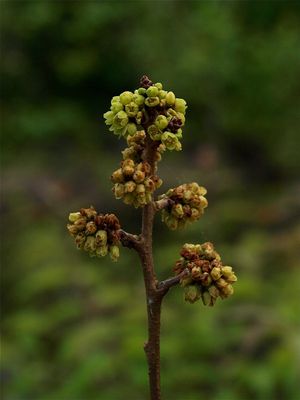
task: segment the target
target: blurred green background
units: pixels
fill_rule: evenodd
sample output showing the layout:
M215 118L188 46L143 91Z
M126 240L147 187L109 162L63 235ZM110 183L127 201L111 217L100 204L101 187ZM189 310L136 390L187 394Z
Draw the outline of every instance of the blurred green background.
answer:
M92 204L100 211L118 213L125 230L139 232L141 213L112 198L110 174L117 167L124 143L109 133L101 115L109 108L111 96L135 88L144 73L187 100L189 106L181 154L166 153L159 167L164 184L160 192L180 183L196 181L208 188L209 207L201 220L183 231L170 233L157 217L155 225L155 259L160 280L170 276L181 245L186 242L213 241L225 263L233 266L239 278L233 297L210 308L184 303L181 288L173 289L165 300L162 318L162 390L164 400L210 400L300 400L299 241L299 195L300 61L300 3L291 1L120 1L99 2L93 1L1 1L1 69L2 107L1 124L2 202L1 206L2 336L1 372L3 400L93 400L146 399L148 395L146 362L142 348L146 337L146 318L143 283L137 255L122 248L120 263L91 259L77 251L65 228L68 212Z

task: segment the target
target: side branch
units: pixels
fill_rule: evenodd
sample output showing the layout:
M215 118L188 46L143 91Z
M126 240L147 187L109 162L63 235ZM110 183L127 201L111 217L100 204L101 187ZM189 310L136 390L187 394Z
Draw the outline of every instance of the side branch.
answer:
M154 202L154 205L155 211L158 211L174 204L174 201L168 198L163 198L165 199L158 200Z
M161 290L165 293L164 294L172 287L178 284L182 278L183 278L189 275L189 271L187 268L184 270L178 275L174 277L172 277L158 283L157 286L157 288L160 292Z
M128 233L125 231L121 229L119 230L120 240L121 242L124 247L133 248L137 250L138 250L139 247L141 242L140 243L139 236Z

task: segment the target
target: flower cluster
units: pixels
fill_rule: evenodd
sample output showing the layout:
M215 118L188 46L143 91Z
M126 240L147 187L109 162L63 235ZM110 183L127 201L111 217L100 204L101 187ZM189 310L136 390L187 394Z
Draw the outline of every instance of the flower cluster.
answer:
M145 149L145 145L146 135L144 131L137 131L134 135L127 137L127 141L128 147L122 151L123 158L120 168L113 172L111 179L114 184L113 191L117 199L123 199L125 204L131 204L135 207L141 207L147 204L151 201L153 191L162 185L162 181L156 174L151 171L150 165L147 161L143 161L143 153ZM161 154L164 150L164 146L160 145L156 150L155 157L158 162L161 157Z
M204 197L207 192L205 188L194 182L187 184L183 184L175 188L169 190L164 194L160 196L160 199L168 199L168 204L162 211L162 221L172 230L185 227L187 223L195 221L200 218L208 204L206 198Z
M70 224L67 225L67 228L72 237L74 237L77 248L88 252L92 256L105 257L108 253L113 261L117 261L119 256L119 236L120 224L118 218L113 214L98 214L92 206L89 208L83 208L78 212L69 213L69 218Z
M158 141L164 145L168 150L181 150L182 128L185 122L186 101L180 98L176 98L174 92L163 90L162 83L157 83L153 84L147 76L142 76L140 83L140 87L133 92L126 91L112 98L110 110L104 114L105 123L110 126L109 130L120 136L128 137L145 128L148 136L154 141Z
M185 300L191 303L193 303L201 298L204 305L213 306L219 296L223 299L228 297L233 294L233 288L232 284L237 281L237 277L230 266L223 266L221 260L220 256L214 249L211 243L207 242L201 245L185 244L180 253L181 257L176 263L174 270L177 276L187 269L187 275L184 275L180 282L185 289Z

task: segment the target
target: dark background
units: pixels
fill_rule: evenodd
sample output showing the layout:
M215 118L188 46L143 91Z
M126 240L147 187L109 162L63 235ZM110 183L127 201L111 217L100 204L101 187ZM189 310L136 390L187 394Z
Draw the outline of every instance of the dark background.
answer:
M112 135L104 124L102 114L109 109L111 96L136 88L140 77L144 72L189 103L182 153L166 153L160 165L160 174L164 181L160 193L177 184L194 181L207 187L209 206L201 220L181 232L169 232L157 217L155 228L155 258L159 279L172 275L172 269L182 243L212 241L226 263L233 266L239 278L234 296L212 308L184 303L181 288L173 289L165 300L162 319L162 390L164 399L181 400L209 399L214 400L300 400L299 377L300 352L299 321L299 196L300 60L300 3L296 1L111 1L107 2L1 1L1 65L2 112L1 121L2 203L1 207L2 325L2 398L12 400L114 400L147 398L147 376L143 345L146 338L146 318L141 270L136 255L122 248L120 262L92 259L77 251L65 228L68 213L92 204L100 211L117 213L125 230L136 232L140 229L140 213L113 198L109 176L119 163L124 142Z

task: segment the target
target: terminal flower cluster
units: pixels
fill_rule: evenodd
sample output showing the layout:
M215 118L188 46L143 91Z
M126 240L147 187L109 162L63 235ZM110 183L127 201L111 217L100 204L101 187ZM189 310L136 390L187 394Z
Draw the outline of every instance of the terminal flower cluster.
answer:
M109 130L120 137L122 136L127 137L134 134L138 131L145 129L146 133L153 141L157 141L161 143L169 150L181 150L182 128L185 122L186 103L184 99L176 98L174 92L163 90L163 85L160 83L153 84L148 77L143 76L140 81L140 87L133 92L126 91L112 98L110 110L104 114L105 121L106 125L110 126Z
M86 251L92 256L105 257L108 253L113 261L117 261L119 257L119 236L120 224L118 218L113 214L98 214L96 210L92 206L89 208L83 208L78 212L69 213L69 218L70 224L67 225L67 228L72 237L74 237L77 248Z
M237 277L230 266L223 266L220 255L216 252L212 243L207 242L202 244L185 244L180 252L181 257L176 263L174 269L176 275L180 275L183 271L187 270L188 274L183 277L180 282L185 289L185 300L191 303L195 302L201 298L204 305L213 306L218 298L225 299L234 293L232 284L237 281Z
M200 218L208 204L207 199L204 197L208 191L203 187L198 185L197 183L193 182L194 183L184 184L174 188L170 189L164 194L160 196L160 199L168 199L168 205L162 211L162 221L172 230L185 227L187 223L196 221Z

